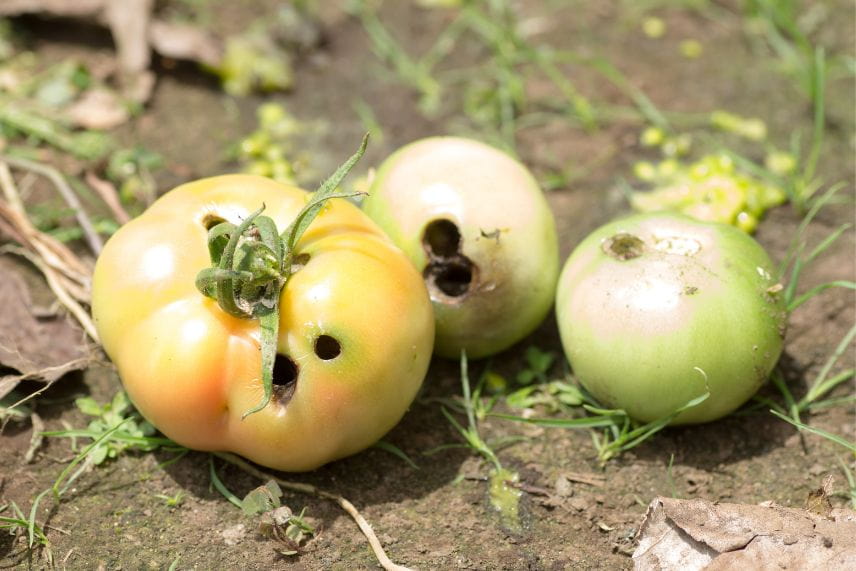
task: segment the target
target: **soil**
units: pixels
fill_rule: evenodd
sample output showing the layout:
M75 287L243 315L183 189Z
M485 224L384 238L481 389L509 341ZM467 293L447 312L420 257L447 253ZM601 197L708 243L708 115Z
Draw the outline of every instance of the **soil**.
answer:
M461 441L436 402L460 393L457 362L434 359L422 393L400 424L386 438L416 462L418 470L377 447L309 473L282 476L343 495L362 511L394 562L421 569L611 569L631 567L634 539L648 503L657 496L756 503L768 500L798 508L829 473L837 478L834 506L847 505L841 462L853 462L839 445L813 435L803 435L762 408L702 426L672 428L600 467L588 431L526 427L488 417L481 426L485 437L524 436L498 453L503 465L519 472L524 488L521 530L508 530L487 501L487 466L467 449L457 448L426 455L432 448ZM256 525L209 485L209 456L194 452L162 468L170 453L124 454L80 476L58 506L48 501L38 520L46 521L55 566L70 569L167 569L178 558L177 569L373 569L379 566L355 523L333 502L288 492L283 501L296 511L305 507L308 518L321 531L298 555L280 555L284 545L256 534ZM326 173L352 152L364 130L352 105L360 99L373 109L385 136L374 141L360 168L375 165L397 147L423 136L460 131L461 114L448 102L434 118L419 112L417 95L394 80L377 59L361 23L343 12L344 2L319 2L325 44L295 61L295 89L286 95L226 97L215 80L191 66L156 60L158 80L154 96L142 114L116 134L127 144L140 144L167 157L167 167L156 176L161 191L190 178L234 171L224 149L255 127L254 108L265 99L280 101L299 118L322 121L327 127L313 139L314 169ZM609 59L660 108L689 116L717 108L765 120L778 147L787 147L791 131L811 127L811 109L794 82L781 72L777 59L746 39L738 2L708 2L708 13L652 1L668 29L664 38L655 41L640 32L641 12L630 2L562 2L520 1L520 13L545 29L538 40ZM563 260L588 232L628 208L617 181L630 177L632 163L652 154L638 144L639 120L616 121L588 133L556 118L519 132L517 152L539 177L566 167L574 176L547 195L557 220ZM831 288L792 313L781 366L792 392L800 396L856 319L853 291ZM11 422L0 435L0 506L12 500L27 509L37 492L49 488L72 456L69 440L48 438L31 464L24 461L33 430L29 423ZM846 181L845 195L853 197L855 96L851 77L831 78L828 87L828 128L819 170L826 181ZM104 359L81 373L66 376L36 401L47 430L85 426L88 419L72 403L84 394L106 403L120 386L115 372ZM36 52L44 58L102 58L112 50L107 32L79 22L26 19L15 22L29 30ZM448 22L448 11L420 9L411 2L385 2L379 16L415 54L429 45ZM801 289L832 280L856 278L856 241L852 228L807 270ZM852 57L855 15L851 1L814 2L827 13L816 39ZM755 235L776 261L784 258L801 217L785 205L769 212ZM524 350L531 345L562 354L553 314L533 335L492 360L492 368L510 378L523 367ZM273 2L216 3L211 25L227 32L276 7ZM26 551L22 537L0 534L0 568L48 568L44 550ZM811 425L856 440L856 416L852 403L812 413ZM625 96L588 69L574 67L577 87L593 101L629 106ZM809 230L813 245L841 224L854 221L852 202L827 208ZM263 482L217 460L219 477L240 497ZM699 59L681 57L678 44L691 37L705 48ZM465 44L451 56L467 63L479 53ZM832 372L855 366L852 345ZM170 507L158 494L171 496L185 492L181 505ZM854 385L845 383L834 396L853 395ZM761 394L780 401L781 395L768 385ZM550 89L534 82L526 87L533 93Z

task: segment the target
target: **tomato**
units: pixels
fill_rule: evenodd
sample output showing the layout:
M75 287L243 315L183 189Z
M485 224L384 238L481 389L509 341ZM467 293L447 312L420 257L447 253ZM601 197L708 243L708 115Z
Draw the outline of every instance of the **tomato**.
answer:
M138 218L121 228L107 243L96 265L93 280L93 315L105 350L115 363L126 390L142 414L167 436L192 449L234 451L260 464L287 471L309 470L370 446L400 420L419 389L430 360L434 330L431 305L420 277L403 254L356 206L337 198L327 203L296 244L295 270L278 296L280 309L272 400L258 412L242 418L262 397L259 320L232 316L195 288L195 279L200 270L211 265L207 244L208 228L224 220L237 224L262 205L279 230L286 228L307 201L307 192L252 175L227 175L184 184L163 196Z
M434 137L411 143L390 156L377 171L363 208L405 252L425 279L434 307L436 318L435 352L441 356L457 357L464 348L470 357L478 358L501 351L524 337L541 323L552 306L559 266L557 238L552 214L540 188L528 170L520 163L501 151L480 142L456 137Z
M754 394L768 376L780 356L787 317L768 255L751 237L731 226L697 221L677 214L660 213L636 215L604 225L583 240L569 257L560 276L557 294L557 317L564 350L580 383L607 407L620 408L639 421L652 421L666 416L709 390L708 399L676 416L673 423L698 423L714 420L734 410Z

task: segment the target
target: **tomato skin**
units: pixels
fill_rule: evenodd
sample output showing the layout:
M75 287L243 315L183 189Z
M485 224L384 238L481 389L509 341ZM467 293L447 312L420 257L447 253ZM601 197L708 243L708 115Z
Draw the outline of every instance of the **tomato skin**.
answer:
M406 258L360 210L342 199L331 199L300 240L295 253L309 255L309 261L291 277L281 294L278 352L295 362L298 373L292 397L284 403L276 397L263 409L242 420L242 415L262 399L259 321L232 317L194 287L197 273L209 265L206 221L215 216L236 223L263 205L282 232L306 202L306 192L258 176L228 175L187 183L162 196L144 214L120 229L107 243L96 265L93 281L93 315L105 350L115 363L127 392L141 413L167 436L192 449L234 451L264 466L287 471L305 471L359 451L372 444L400 420L418 391L430 361L434 330L432 309L422 281ZM339 344L340 354L324 360L314 349L320 335L331 335Z
M749 236L729 225L700 222L678 214L657 213L636 215L604 225L582 241L567 260L559 280L557 295L557 317L564 350L580 383L606 406L625 409L636 420L647 422L662 418L708 390L710 398L679 415L672 424L700 423L714 420L730 413L752 396L767 378L781 354L787 314L773 278L772 262L762 248Z
M435 354L456 359L463 348L471 358L485 357L505 349L528 334L543 321L552 306L559 266L558 243L553 216L538 184L523 165L508 155L486 144L458 137L430 137L404 146L384 161L374 178L363 209L403 250L426 279L436 315ZM450 262L471 264L466 293L449 294L437 286L432 271ZM440 256L427 238L434 223L446 223L458 231L457 250L451 245L448 255ZM448 232L441 237L449 241Z

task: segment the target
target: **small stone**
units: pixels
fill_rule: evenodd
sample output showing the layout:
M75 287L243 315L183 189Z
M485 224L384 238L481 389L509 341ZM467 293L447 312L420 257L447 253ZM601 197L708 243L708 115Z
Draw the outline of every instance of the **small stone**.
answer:
M573 496L574 492L572 484L568 478L563 475L557 477L555 484L555 491L558 496L565 498Z
M826 467L819 463L814 463L808 470L809 474L813 476L818 476L822 474L827 471Z
M220 533L223 538L226 545L233 546L239 544L245 537L247 532L246 525L240 523L223 530Z
M446 544L428 553L428 557L447 557L452 554L454 550L454 546L450 544Z

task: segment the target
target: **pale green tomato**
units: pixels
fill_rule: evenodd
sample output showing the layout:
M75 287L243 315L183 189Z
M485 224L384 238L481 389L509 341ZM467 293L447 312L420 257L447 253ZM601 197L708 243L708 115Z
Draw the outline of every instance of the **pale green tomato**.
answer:
M363 208L405 252L424 278L433 303L436 321L435 354L454 358L464 348L470 357L478 358L499 352L524 337L540 324L552 306L558 270L558 250L554 219L541 190L529 171L519 162L495 148L473 140L451 137L436 137L417 141L400 149L384 162L374 178Z
M625 410L632 418L647 422L667 416L691 400L709 391L709 399L679 415L673 423L700 423L720 418L743 404L763 384L780 356L787 317L768 255L750 236L729 225L700 222L676 213L639 214L602 226L578 245L563 268L557 292L556 311L564 350L580 383L604 405Z

